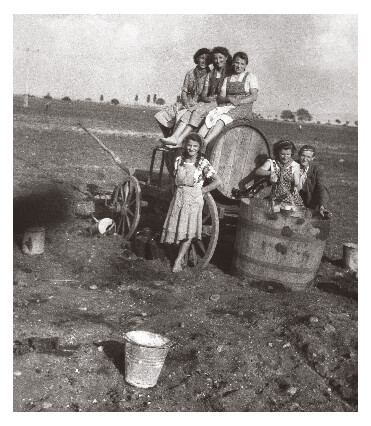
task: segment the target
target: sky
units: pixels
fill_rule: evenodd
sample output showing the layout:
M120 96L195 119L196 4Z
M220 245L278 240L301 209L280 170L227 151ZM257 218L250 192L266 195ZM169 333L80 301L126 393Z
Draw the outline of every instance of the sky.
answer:
M97 101L102 93L106 101L116 97L121 103L133 103L135 95L139 94L139 101L144 102L148 93L163 98L171 104L179 93L186 72L194 67L193 54L201 47L225 46L233 53L242 50L249 55L248 70L257 76L259 84L259 96L254 110L272 118L286 108L295 111L299 108L306 108L316 120L357 120L358 40L357 15L332 15L326 14L306 15L270 14L198 15L111 15L107 14L43 15L15 14L13 18L13 93L28 93L40 96L49 93L55 98L66 96L76 99L92 98Z

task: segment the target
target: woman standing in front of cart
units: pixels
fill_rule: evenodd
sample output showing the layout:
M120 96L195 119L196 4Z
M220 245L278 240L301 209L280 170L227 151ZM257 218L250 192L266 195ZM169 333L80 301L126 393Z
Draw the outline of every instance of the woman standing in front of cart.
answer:
M182 143L187 135L196 131L200 127L208 113L217 106L216 99L220 92L225 78L231 73L232 58L228 50L224 47L219 46L212 49L211 53L213 60L213 70L208 73L205 80L201 97L201 101L189 108L182 116L172 136L160 139L162 142L170 147L181 147Z
M201 239L202 231L202 212L204 203L203 196L206 193L214 189L222 183L216 172L208 160L201 155L204 141L202 137L196 133L191 133L185 138L182 155L176 158L174 175L175 179L175 193L170 205L164 225L161 240L162 243L172 243L179 244L179 251L172 269L173 272L180 272L183 268L183 260L194 238ZM211 181L208 185L203 186L206 179Z

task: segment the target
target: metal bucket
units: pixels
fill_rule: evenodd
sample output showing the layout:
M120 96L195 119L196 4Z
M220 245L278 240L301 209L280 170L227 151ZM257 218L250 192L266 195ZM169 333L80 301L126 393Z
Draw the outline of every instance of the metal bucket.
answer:
M162 369L166 357L171 344L170 340L158 334L146 331L138 331L130 331L123 336L126 341L125 350L125 380L130 384L142 388L150 388L155 386Z
M44 253L45 235L45 228L41 227L30 227L25 230L23 237L22 244L22 250L24 254L31 255L36 255Z
M349 269L353 271L358 272L358 245L353 243L346 243L344 244L343 245L343 264L344 268Z

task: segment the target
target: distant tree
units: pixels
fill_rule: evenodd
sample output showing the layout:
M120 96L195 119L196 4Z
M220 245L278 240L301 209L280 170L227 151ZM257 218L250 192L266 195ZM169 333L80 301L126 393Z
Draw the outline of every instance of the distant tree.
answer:
M159 98L156 100L156 104L159 105L164 105L166 103L164 99L163 98Z
M70 97L66 96L62 98L62 101L66 101L71 102L71 101Z
M346 121L345 124L347 127L349 125L349 121Z
M111 103L114 105L118 105L119 103L119 102L116 98L112 98L114 99L111 99Z
M332 121L328 120L327 124L331 124L331 122Z
M342 123L341 122L341 120L337 119L334 121L338 124Z
M93 99L89 98L85 98L85 101L91 101Z
M103 102L104 100L104 96L102 95L100 95L100 101Z
M153 96L153 103L156 103L157 97L157 96L155 93Z
M176 102L177 101L179 104L181 101L181 96L179 95L178 94Z
M295 116L293 112L290 110L283 110L280 115L281 119L286 120L294 120Z
M355 126L358 126L358 121L354 121Z
M135 98L135 102L138 102L139 96L138 98L138 94L136 94Z
M318 120L316 124L321 124L320 120L319 122Z
M147 95L147 103L150 103L150 95Z
M48 94L44 96L44 99L48 99L51 100L52 98L52 97L48 91Z
M308 112L309 111L303 108L301 108L296 111L296 116L298 121L311 121L312 119L312 117L311 114Z

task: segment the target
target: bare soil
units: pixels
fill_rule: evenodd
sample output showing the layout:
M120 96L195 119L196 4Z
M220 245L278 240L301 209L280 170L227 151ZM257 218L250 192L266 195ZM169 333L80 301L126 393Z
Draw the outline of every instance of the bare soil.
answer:
M357 242L357 128L308 124L300 130L296 124L261 120L255 123L272 143L282 137L290 137L298 146L313 142L318 148L318 162L325 166L332 196L329 208L334 214L331 233L315 282L305 291L296 292L264 283L254 284L240 280L230 274L234 234L221 237L213 260L208 268L196 275L189 267L181 274L171 274L168 258L149 260L138 257L119 235L89 235L91 220L79 207L98 190L111 192L123 175L111 158L75 125L80 121L94 132L131 167L148 171L151 153L159 135L154 118L155 108L114 106L102 103L52 101L47 114L44 100L33 98L28 109L22 109L22 98L14 97L14 394L14 411L83 411L358 411L358 305L357 276L342 268L342 243ZM125 382L123 333L132 330L148 330L162 334L174 342L156 386L150 389L135 388ZM33 225L44 226L46 230L45 252L41 256L26 256L20 249L24 228ZM164 218L159 211L149 213L153 229L158 231Z

